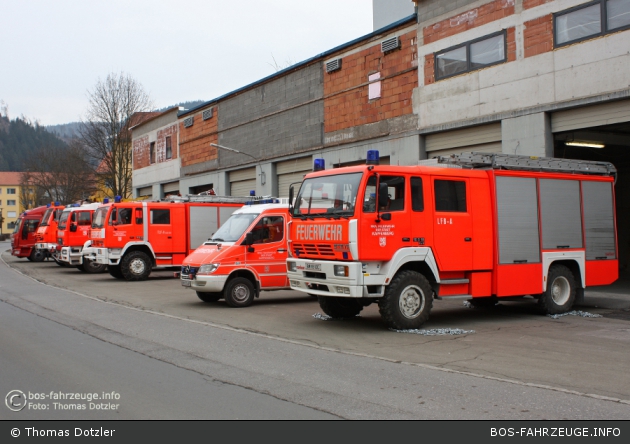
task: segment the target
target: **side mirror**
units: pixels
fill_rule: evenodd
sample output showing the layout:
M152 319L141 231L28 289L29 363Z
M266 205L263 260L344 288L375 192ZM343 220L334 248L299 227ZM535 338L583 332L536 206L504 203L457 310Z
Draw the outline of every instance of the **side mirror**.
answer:
M242 245L248 246L247 251L249 252L253 252L255 251L253 247L251 246L254 242L254 237L252 232L249 232L245 234L245 239Z
M292 210L292 205L294 194L293 184L291 184L289 190L289 200L288 200L290 212L291 214Z
M386 207L388 204L388 187L386 183L379 183L378 198L378 207Z
M71 224L69 230L70 228L70 232L76 232L77 230L77 225L75 224Z

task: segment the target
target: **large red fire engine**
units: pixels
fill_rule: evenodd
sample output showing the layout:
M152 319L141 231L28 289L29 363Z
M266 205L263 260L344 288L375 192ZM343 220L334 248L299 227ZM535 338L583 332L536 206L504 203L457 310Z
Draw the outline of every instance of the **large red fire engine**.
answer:
M11 236L11 255L22 258L25 257L32 261L39 262L45 258L44 254L35 249L36 237L36 231L44 214L46 213L48 206L41 206L34 209L28 210L22 213L18 218L13 232Z
M116 202L103 205L95 211L91 228L91 246L83 249L84 256L88 259L107 266L110 274L117 278L132 281L145 280L150 275L152 268L163 267L180 267L184 259L212 235L229 217L234 211L242 206L246 198L211 196L188 196L161 202L146 201L138 202Z
M195 290L199 299L205 302L214 302L223 298L230 307L242 307L249 306L255 297L259 296L261 291L289 289L286 271L287 245L285 230L288 219L288 205L276 203L259 203L268 201L263 200L254 205L246 205L236 211L232 215L211 238L184 260L181 271L181 285ZM269 201L277 202L276 198Z
M98 203L91 203L82 205L76 204L63 210L58 222L57 239L57 249L54 258L59 262L63 264L77 267L79 270L91 273L98 273L106 270L107 265L96 263L88 260L84 260L83 253L84 244L89 240L93 212L102 204Z
M57 225L60 215L64 208L58 201L53 204L51 204L44 214L35 235L36 241L35 248L42 260L47 257L54 257L57 245Z
M288 274L292 289L317 295L323 312L333 317L352 317L372 302L378 302L381 318L392 329L416 329L428 319L434 299L468 298L473 305L494 304L504 298L535 296L543 313L554 314L569 311L587 286L610 284L618 278L614 185L615 167L609 163L493 154L471 153L439 159L438 166L379 166L378 153L368 152L368 165L313 172L305 177L291 211Z

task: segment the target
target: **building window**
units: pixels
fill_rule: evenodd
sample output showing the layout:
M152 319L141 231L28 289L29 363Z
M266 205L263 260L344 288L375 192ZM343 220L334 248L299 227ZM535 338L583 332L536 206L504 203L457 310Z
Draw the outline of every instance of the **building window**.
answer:
M10 206L15 206L16 204L16 200L7 200L7 205Z
M7 229L15 229L15 222L11 222L7 224Z
M16 194L16 189L14 188L7 188L7 194Z
M16 218L17 216L17 212L13 211L8 211L7 213L7 217L10 218Z
M370 100L377 99L381 97L381 81L377 81L380 77L380 72L368 76L368 81L371 82L368 86L368 99Z
M151 142L150 145L150 162L151 164L155 163L156 156L155 147L155 142Z
M594 2L590 2L564 11L554 14L554 47L559 47L624 29L630 28L630 2L626 0L599 0Z
M166 159L171 159L172 157L172 153L171 136L167 136L166 139Z
M457 46L446 49L435 54L435 78L438 80L479 69L506 61L506 30L461 44Z

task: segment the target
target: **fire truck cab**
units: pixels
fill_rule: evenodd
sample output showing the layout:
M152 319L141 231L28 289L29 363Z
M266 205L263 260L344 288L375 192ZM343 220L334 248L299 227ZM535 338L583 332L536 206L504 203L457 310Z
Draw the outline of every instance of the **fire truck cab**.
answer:
M198 298L205 302L215 302L223 298L230 307L245 307L250 305L255 297L259 297L261 291L289 289L286 271L287 247L286 229L289 217L288 205L276 203L260 203L253 205L246 205L236 211L232 215L210 239L198 248L184 260L180 275L182 285L196 291Z
M36 232L43 216L47 210L47 206L41 206L34 209L28 210L22 213L18 218L13 232L11 236L11 255L22 258L25 257L29 260L37 262L42 261L45 257L42 253L35 249L36 239Z
M35 236L36 240L35 248L37 251L38 257L42 260L48 257L53 257L54 259L57 245L57 224L62 212L64 208L58 201L53 204L50 204L43 216L40 223Z
M83 249L90 236L93 212L102 204L98 203L91 203L80 205L76 204L63 210L58 221L57 238L57 246L54 258L59 262L65 265L74 266L80 270L91 273L95 273L104 272L108 266L84 259L83 253Z
M434 299L467 298L474 305L489 305L506 298L533 296L544 313L562 313L571 309L576 299L581 299L585 286L610 284L618 278L614 193L615 167L608 163L476 153L441 158L432 166L379 166L377 153L368 152L368 165L312 172L305 177L290 213L288 275L292 289L317 295L322 310L331 317L352 317L372 302L377 302L383 320L392 329L415 329L427 321Z
M91 246L84 249L84 256L90 260L108 266L108 270L113 277L130 281L146 280L154 267L180 267L184 259L195 249L211 236L229 217L234 211L242 206L244 199L236 198L224 198L217 196L188 196L161 202L144 201L140 202L116 202L103 205L95 211L91 228Z

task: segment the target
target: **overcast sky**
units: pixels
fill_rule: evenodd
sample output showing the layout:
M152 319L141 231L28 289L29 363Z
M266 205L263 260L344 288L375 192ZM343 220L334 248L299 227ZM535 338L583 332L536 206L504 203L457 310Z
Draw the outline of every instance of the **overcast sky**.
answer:
M125 72L140 82L152 98L157 108L192 100L210 100L274 73L274 60L284 68L290 62L300 62L372 31L372 0L322 0L310 1L288 0L53 0L0 0L0 99L7 105L10 119L24 116L43 125L61 124L80 120L87 107L86 92L109 73Z

